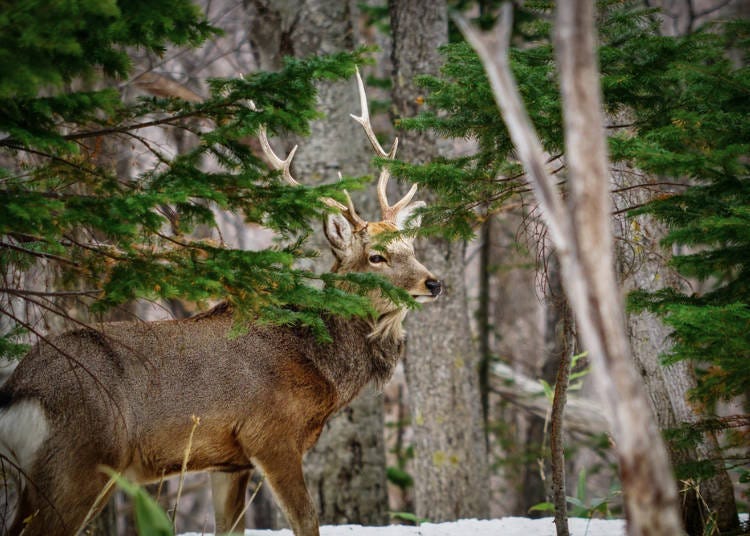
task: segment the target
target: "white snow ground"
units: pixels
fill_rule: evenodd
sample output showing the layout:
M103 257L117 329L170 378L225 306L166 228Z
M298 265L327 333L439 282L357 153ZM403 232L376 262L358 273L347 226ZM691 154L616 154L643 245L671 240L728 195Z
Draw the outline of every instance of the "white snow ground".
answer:
M532 519L520 517L510 517L492 520L462 520L455 522L437 524L425 523L417 527L413 526L395 525L379 527L366 527L355 525L325 526L321 527L321 536L522 536L555 536L556 532L553 518ZM568 520L571 536L625 536L625 521L621 519L611 520L572 518ZM293 536L290 529L273 531L269 530L246 530L245 536ZM187 533L182 536L209 536L204 534L194 533Z

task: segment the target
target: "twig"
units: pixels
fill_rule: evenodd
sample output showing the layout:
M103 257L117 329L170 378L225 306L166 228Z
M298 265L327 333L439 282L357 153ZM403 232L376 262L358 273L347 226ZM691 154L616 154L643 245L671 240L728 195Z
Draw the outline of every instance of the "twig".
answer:
M120 477L120 473L113 473L107 483L97 496L86 515L83 521L74 533L75 534L81 533L88 523L92 520L99 508L99 506L116 482L116 478Z
M176 523L178 507L184 483L184 477L186 472L193 441L194 434L197 427L200 423L200 417L193 415L191 417L193 424L189 435L188 442L185 449L183 461L180 473L178 488L173 514L173 526L176 533Z
M30 295L28 296L51 297L80 296L95 296L102 292L102 290L98 289L74 291L37 291L21 289L17 289L0 287L0 293L6 293L21 296Z
M233 533L235 529L244 517L249 507L252 503L260 490L265 478L264 474L259 481L253 493L250 498L246 503L242 511L238 516L229 530L228 533Z

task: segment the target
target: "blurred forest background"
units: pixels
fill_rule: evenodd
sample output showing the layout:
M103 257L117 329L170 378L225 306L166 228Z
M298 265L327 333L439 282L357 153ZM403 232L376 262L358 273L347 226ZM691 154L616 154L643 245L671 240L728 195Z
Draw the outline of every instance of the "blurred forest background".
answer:
M330 421L305 463L307 483L324 524L440 521L474 517L551 515L550 409L560 362L572 361L564 439L570 515L625 515L608 418L588 379L588 363L562 290L558 263L480 64L448 16L456 10L486 29L494 24L497 2L374 0L203 0L197 3L208 25L192 24L196 12L181 14L182 3L158 0L151 13L138 2L119 2L123 19L142 10L117 45L132 62L113 69L96 46L80 55L96 68L85 77L65 62L44 66L59 77L46 75L10 29L0 41L0 64L15 75L0 83L1 239L0 344L9 374L15 359L44 334L102 321L188 317L229 294L248 318L262 309L246 291L259 281L270 288L275 273L291 273L307 285L332 265L317 220L326 208L286 192L258 159L257 120L238 122L250 97L266 112L279 154L298 144L294 176L335 196L338 171L345 175L360 213L374 218L377 162L351 114L361 113L352 70L356 62L365 77L375 129L386 145L399 136L398 179L421 184L419 198L431 203L417 250L418 258L445 281L448 293L435 304L409 313L407 355L393 380L381 392L372 388ZM737 512L749 509L750 286L747 271L750 258L750 80L748 62L750 4L742 0L600 1L600 58L611 163L611 186L618 275L629 300L628 329L633 355L677 474L689 534L725 534L738 529ZM534 1L516 9L511 58L521 92L549 158L549 170L565 190L566 171L552 41L552 3ZM213 530L208 475L188 476L176 512L178 530ZM14 7L0 17L3 29L26 20L29 40L47 40L64 12L43 16ZM96 534L133 534L132 505L120 494L91 529ZM247 514L249 527L276 528L284 524L268 489L261 487ZM270 256L223 258L225 270L188 268L189 250L220 258L219 250L270 251ZM151 489L168 511L174 507L178 483L172 480ZM272 316L296 300L290 293L262 311ZM304 58L344 53L325 64ZM243 278L230 270L234 262L254 275ZM122 217L122 229L107 228L107 218ZM252 75L266 71L284 73L277 78ZM118 188L143 197L131 202ZM125 248L118 240L140 236ZM62 99L78 93L89 100ZM152 232L160 241L140 240Z

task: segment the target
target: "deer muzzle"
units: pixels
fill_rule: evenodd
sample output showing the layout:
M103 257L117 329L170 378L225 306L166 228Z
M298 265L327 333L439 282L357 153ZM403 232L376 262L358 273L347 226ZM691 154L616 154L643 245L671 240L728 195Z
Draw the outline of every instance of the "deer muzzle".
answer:
M437 297L442 293L443 289L443 285L441 281L434 279L428 279L425 281L425 285L430 292L433 297Z

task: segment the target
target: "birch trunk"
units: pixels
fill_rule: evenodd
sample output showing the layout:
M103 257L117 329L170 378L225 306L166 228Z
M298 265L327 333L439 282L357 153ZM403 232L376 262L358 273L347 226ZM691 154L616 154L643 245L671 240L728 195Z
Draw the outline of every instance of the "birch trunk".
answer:
M525 111L509 68L507 50L511 27L512 4L505 4L494 49L490 49L465 21L458 20L459 26L478 52L488 72L495 96L539 203L561 263L565 290L575 315L579 332L592 363L592 375L605 408L612 418L628 517L628 531L631 536L677 534L681 532L676 489L666 450L654 421L639 379L634 371L626 332L623 305L615 275L610 210L608 171L598 73L594 51L594 6L590 0L571 0L557 5L556 44L563 103L567 163L569 171L570 204L567 208L544 166L543 150Z

